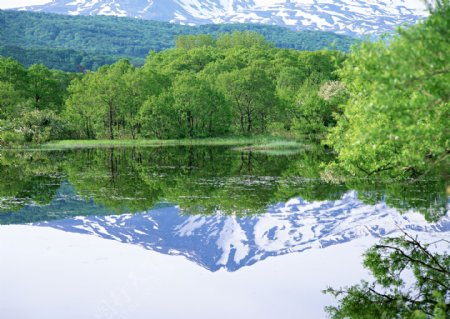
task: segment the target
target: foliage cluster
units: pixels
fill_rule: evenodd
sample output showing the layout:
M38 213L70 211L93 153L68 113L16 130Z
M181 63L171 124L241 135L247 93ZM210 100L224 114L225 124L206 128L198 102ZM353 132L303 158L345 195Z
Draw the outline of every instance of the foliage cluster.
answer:
M331 132L328 143L338 152L338 166L346 176L367 176L382 175L390 177L410 177L417 178L431 171L447 165L450 149L450 137L448 125L450 116L450 5L448 0L438 1L430 17L425 21L405 30L400 30L399 35L386 42L364 43L349 55L340 72L341 81L344 83L350 97L342 106L342 114L338 119L338 124Z
M34 65L27 69L11 58L0 58L0 92L2 96L0 116L2 132L0 138L1 144L16 143L38 143L56 139L129 139L148 138L169 139L219 137L226 136L282 135L287 131L291 135L319 136L335 123L332 112L337 110L337 106L345 90L338 84L335 72L345 57L339 51L318 51L310 52L276 48L257 33L247 32L236 32L232 34L223 34L215 38L209 35L183 36L178 38L176 48L149 55L143 67L136 67L126 60L122 60L93 72L89 71L82 74L72 74L50 70L42 65Z
M323 97L314 99L322 84L337 80L334 72L343 59L342 55L335 51L305 52L275 48L256 33L243 32L223 35L216 39L207 35L179 37L176 48L159 53L151 53L142 68L135 68L126 61L120 61L110 66L100 68L98 72L92 72L70 85L66 116L73 125L78 138L157 137L161 139L210 137L228 135L250 135L271 133L279 129L289 130L295 125L312 134L324 131L333 121L326 107L334 108L337 100L326 101ZM316 130L309 129L303 122L308 116L307 108L314 109L316 118L308 119L308 123L313 122ZM301 104L296 97L303 87Z
M40 143L63 137L65 133L65 124L60 115L63 109L67 93L66 89L73 78L77 76L57 70L50 70L42 64L36 64L27 69L14 59L0 57L0 145L32 143Z
M378 244L372 247L364 255L364 266L371 271L375 281L371 283L364 281L357 285L342 289L336 289L330 288L325 291L339 298L339 305L326 308L332 319L357 318L398 318L421 319L429 318L440 319L447 319L450 312L450 304L448 300L450 288L450 256L445 251L445 247L448 247L449 242L445 240L437 242L424 244L414 237L405 232L401 237L386 237ZM436 253L432 247L437 244L444 248L444 253Z
M387 42L364 43L350 54L339 73L349 95L348 100L341 105L342 111L338 117L337 125L331 130L327 142L337 151L337 160L329 166L326 174L346 176L346 180L353 180L356 185L364 178L387 180L392 180L384 195L367 192L366 200L373 196L375 201L382 199L391 205L408 209L411 204L423 212L428 219L435 220L448 213L448 157L450 153L448 122L450 109L450 0L435 1L430 18L406 30L400 30L399 35ZM388 318L429 319L448 319L450 312L449 292L450 288L450 258L448 254L449 242L445 240L439 242L439 248L433 247L436 243L424 243L405 232L402 237L386 238L365 253L364 265L373 274L374 282L363 281L359 284L342 289L329 288L326 292L338 297L338 305L326 308L332 319ZM408 197L424 188L430 190L436 186L443 192L441 212L430 210L419 202L419 197L408 203L402 200L402 196ZM418 181L423 185L415 190L404 188L397 180L402 180L411 185ZM428 181L430 175L443 176L443 182L439 185ZM396 199L389 194L389 190L404 194Z

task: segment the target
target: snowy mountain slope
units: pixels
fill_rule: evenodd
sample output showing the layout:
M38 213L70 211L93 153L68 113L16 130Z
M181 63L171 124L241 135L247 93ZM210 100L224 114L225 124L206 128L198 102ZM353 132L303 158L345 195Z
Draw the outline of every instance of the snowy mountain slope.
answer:
M356 192L350 191L338 201L308 202L297 197L285 203L270 206L265 214L242 218L222 215L199 216L182 215L177 207L169 207L152 210L147 213L115 216L81 217L34 224L38 226L57 228L64 231L88 234L141 246L147 249L170 255L181 255L211 271L222 269L229 271L235 271L245 266L251 265L268 257L303 251L309 249L318 249L351 241L358 238L370 236L375 238L399 232L399 227L413 234L420 234L428 237L445 238L450 237L450 218L448 214L437 223L431 225L425 221L422 215L415 213L400 214L382 203L373 206L364 204L358 200Z
M425 5L419 0L310 0L252 0L248 1L236 0L53 0L47 4L18 8L22 10L41 11L75 15L112 15L157 20L190 25L213 23L258 23L285 26L298 30L306 29L328 31L346 34L359 35L379 34L391 31L397 26L404 24L412 24L426 16Z

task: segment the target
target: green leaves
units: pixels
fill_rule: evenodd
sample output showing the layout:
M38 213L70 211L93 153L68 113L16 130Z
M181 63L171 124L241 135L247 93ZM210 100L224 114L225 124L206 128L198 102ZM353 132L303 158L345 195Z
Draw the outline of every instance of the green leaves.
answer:
M447 241L425 244L405 232L402 237L386 237L378 244L369 249L364 256L364 265L374 276L375 281L371 283L363 281L358 285L343 289L328 288L325 292L331 294L339 299L339 305L326 308L332 319L345 318L409 318L413 319L422 318L444 319L450 310L450 305L445 297L450 288L450 256L446 253L435 253L429 246L434 245L449 246ZM413 274L413 279L404 279L407 273Z
M122 60L112 65L101 67L97 73L89 73L80 80L74 80L69 88L70 95L66 103L66 107L65 116L72 125L72 129L77 137L84 138L107 137L110 139L114 139L126 132L131 135L135 134L134 129L134 122L138 112L136 102L136 86L140 82L127 82L128 74L134 72L134 68L127 60Z
M20 110L19 105L25 101L20 92L15 89L13 84L9 82L0 82L0 119L7 119L16 117L20 114Z
M251 66L222 74L219 78L218 81L222 91L230 102L235 114L236 124L239 129L241 134L265 133L269 122L276 111L277 102L275 92L275 86L265 71L255 63Z
M229 35L221 35L217 40L207 36L186 36L179 39L178 48L157 53L151 52L144 66L113 78L108 78L111 68L104 67L91 75L98 82L86 83L84 91L92 90L89 96L113 96L120 92L125 96L125 100L117 110L118 122L119 137L130 136L134 137L181 138L222 136L226 134L265 134L274 131L279 135L292 127L292 118L289 113L294 106L295 99L288 96L295 95L305 79L310 79L319 83L323 80L334 78L333 72L336 52L303 52L275 49L258 34L246 32L240 32ZM108 93L93 90L100 83L122 83ZM331 112L327 115L319 116L313 121L322 121L324 117L331 118ZM110 136L104 132L98 136ZM78 97L73 100L80 101L83 99ZM327 113L325 108L321 114Z
M20 64L16 61L12 59L0 57L0 145L4 145L8 146L17 144L30 143L39 143L47 141L50 139L61 138L65 127L57 113L61 111L66 95L66 88L71 77L67 74L63 72L50 70L42 65L33 65L27 70Z
M107 138L111 139L132 138L190 138L222 136L228 134L240 135L273 134L284 136L294 136L292 130L295 118L302 117L309 125L295 126L315 134L334 124L332 116L336 102L334 97L328 101L316 97L322 83L337 78L333 73L342 57L336 52L305 52L277 49L260 34L253 32L236 32L229 34L222 34L215 38L205 35L179 37L177 48L157 53L151 51L143 68L135 68L126 60L121 60L111 65L101 67L95 72L73 75L51 70L42 65L34 65L27 71L13 59L0 59L0 94L3 98L0 118L20 114L24 110L52 110L66 121L64 128L64 138L85 139ZM308 103L297 104L296 95L308 94Z
M450 114L450 47L448 25L450 18L450 5L444 0L441 7L432 14L428 20L406 30L400 30L399 34L387 43L381 41L374 43L364 43L350 54L339 74L350 94L350 99L342 105L344 115L339 117L337 127L331 130L328 142L338 153L338 164L351 176L364 176L381 175L393 177L417 177L447 163L447 153L449 149L448 119Z

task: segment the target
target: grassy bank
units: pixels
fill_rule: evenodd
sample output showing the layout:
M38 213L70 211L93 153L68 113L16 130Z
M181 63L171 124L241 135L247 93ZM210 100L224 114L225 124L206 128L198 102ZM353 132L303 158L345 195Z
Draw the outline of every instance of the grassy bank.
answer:
M278 139L274 140L260 143L255 143L251 145L237 146L232 149L239 151L248 151L264 153L274 155L288 155L297 153L301 150L309 149L311 147L307 144L303 144L299 142L294 140L282 139Z
M286 149L299 149L304 145L293 140L271 137L262 136L260 137L238 137L216 138L194 139L166 140L106 140L69 140L53 141L48 143L33 147L33 149L50 150L68 149L109 147L150 147L173 146L232 146L239 150L257 150L261 151L265 150Z

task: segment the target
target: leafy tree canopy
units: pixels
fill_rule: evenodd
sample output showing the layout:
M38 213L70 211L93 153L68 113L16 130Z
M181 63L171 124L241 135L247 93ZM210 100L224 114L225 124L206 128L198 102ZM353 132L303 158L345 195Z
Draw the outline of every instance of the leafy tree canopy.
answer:
M418 177L438 167L446 166L450 149L448 123L450 107L450 4L448 0L443 0L438 2L429 19L406 30L400 30L399 35L389 40L372 43L366 42L350 54L339 74L351 97L342 107L343 114L338 117L338 124L331 132L328 142L338 153L338 166L344 175L357 176L371 176L375 174L393 177Z
M448 298L448 293L450 289L450 256L446 253L437 253L433 251L433 245L438 244L448 246L449 242L445 240L434 243L425 244L405 232L401 237L386 238L366 252L364 258L364 266L369 269L375 280L374 282L363 281L358 285L340 289L329 288L325 292L333 295L339 299L339 305L327 307L327 311L332 319L364 319L381 318L392 319L396 318L409 319L447 319L450 312L450 304ZM412 274L412 279L408 274Z

